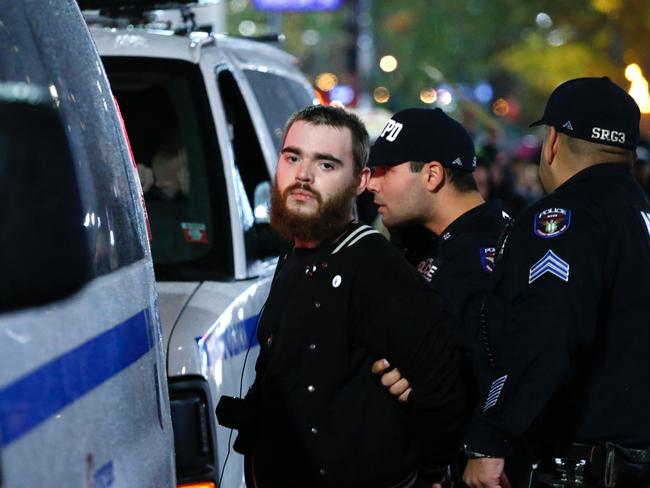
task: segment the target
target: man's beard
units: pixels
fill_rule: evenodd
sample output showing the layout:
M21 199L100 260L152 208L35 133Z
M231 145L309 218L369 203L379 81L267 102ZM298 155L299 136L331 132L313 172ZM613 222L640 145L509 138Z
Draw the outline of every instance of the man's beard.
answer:
M357 195L357 188L355 184L341 190L324 202L321 195L306 183L297 183L288 187L281 194L276 180L273 187L271 202L271 225L280 235L289 240L314 241L320 242L339 233L350 221L353 202ZM290 192L297 189L310 192L318 204L318 208L314 213L306 214L300 213L288 208L286 203Z

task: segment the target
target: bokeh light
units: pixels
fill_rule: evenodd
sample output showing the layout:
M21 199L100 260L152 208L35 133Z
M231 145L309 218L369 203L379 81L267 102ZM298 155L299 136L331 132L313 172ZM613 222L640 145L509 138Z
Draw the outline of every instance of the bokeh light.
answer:
M315 83L317 88L322 91L327 92L333 89L338 83L338 79L336 75L329 72L325 72L317 76Z
M442 88L438 90L437 94L437 98L438 104L442 106L446 106L452 103L453 99L452 92L446 89Z
M497 116L504 117L509 113L510 109L510 105L506 100L502 98L498 98L492 105L492 110Z
M474 95L478 101L482 103L486 103L490 102L493 96L493 88L489 83L485 82L480 82L474 90Z
M239 24L238 29L239 33L243 36L251 36L255 34L257 30L257 26L256 25L253 21L249 20L244 20Z
M383 86L379 86L374 89L373 94L373 99L378 103L382 104L388 102L390 98L390 92L387 88Z
M553 23L553 22L551 18L547 13L543 12L539 12L536 17L536 24L541 28L548 28L552 27Z
M437 93L435 89L433 88L426 88L420 91L420 99L423 103L427 104L431 104L436 102L437 98Z
M625 72L625 76L631 83L629 93L634 99L638 105L641 112L645 114L650 113L650 97L648 81L644 76L639 64L633 63L626 67Z
M386 55L381 58L379 65L383 72L392 72L396 70L398 65L397 59L391 55Z

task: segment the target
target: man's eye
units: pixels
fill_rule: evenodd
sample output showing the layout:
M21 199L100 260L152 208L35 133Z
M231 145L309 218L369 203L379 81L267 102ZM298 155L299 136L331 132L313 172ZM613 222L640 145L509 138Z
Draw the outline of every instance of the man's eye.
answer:
M326 170L330 170L334 169L334 165L332 163L326 162L321 162L320 165L322 169Z
M293 155L286 155L285 157L286 161L290 163L294 163L298 161L298 157Z

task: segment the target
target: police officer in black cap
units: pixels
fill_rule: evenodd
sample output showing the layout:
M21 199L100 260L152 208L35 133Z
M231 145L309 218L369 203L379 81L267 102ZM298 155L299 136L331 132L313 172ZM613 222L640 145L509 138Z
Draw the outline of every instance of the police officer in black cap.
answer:
M367 189L372 192L384 225L390 230L392 239L403 251L404 255L426 281L430 282L443 298L446 310L454 319L453 330L469 357L476 344L476 331L464 327L462 319L465 301L477 292L486 290L489 276L493 266L496 244L509 218L504 212L499 201L485 202L479 193L472 173L476 166L476 158L472 139L462 125L439 109L410 108L396 113L386 125L371 149L369 165L374 172ZM410 392L407 379L400 379L398 370L386 374L383 380L405 402ZM377 362L374 367L374 372L382 372L390 366Z
M464 127L439 109L410 108L396 113L386 125L371 149L369 164L374 172L367 189L372 192L384 225L390 229L392 241L402 249L404 255L426 281L430 282L443 298L445 308L453 320L452 329L467 357L469 366L480 345L475 324L464 324L463 315L467 299L488 289L497 243L511 219L504 211L500 201L485 202L478 191L473 175L476 163L473 141ZM383 373L382 383L403 402L407 401L411 391L410 383L384 359L373 364L373 373ZM508 466L511 479L525 478L530 463L512 461ZM465 374L472 376L469 367Z
M639 132L640 111L631 96L607 78L580 78L563 83L551 94L542 119L534 124L547 126L538 173L548 195L527 209L520 217L497 254L495 292L486 296L474 319L482 325L484 341L491 368L487 371L478 412L473 418L466 441L471 457L463 478L471 488L509 486L503 476L504 458L513 442L524 434L537 443L541 452L533 484L538 487L650 487L650 354L650 205L631 173Z
M396 113L388 123L371 149L369 165L374 172L367 189L372 192L384 225L390 230L394 240L403 250L406 257L425 280L431 283L443 297L446 309L456 321L456 331L461 343L470 351L474 345L474 332L463 330L462 317L465 300L478 291L484 290L493 265L497 240L509 219L498 201L486 203L479 193L472 173L476 166L473 140L462 125L439 109L410 108Z

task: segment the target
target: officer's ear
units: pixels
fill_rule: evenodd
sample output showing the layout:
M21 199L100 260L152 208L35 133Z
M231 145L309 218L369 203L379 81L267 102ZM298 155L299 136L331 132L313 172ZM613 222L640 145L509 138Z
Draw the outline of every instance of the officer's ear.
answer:
M559 136L559 132L552 126L548 126L545 140L542 149L543 153L543 157L542 161L547 163L549 166L553 164L558 151Z
M437 192L445 182L445 176L444 167L437 161L430 161L424 165L421 175L425 183L426 189L431 192Z

